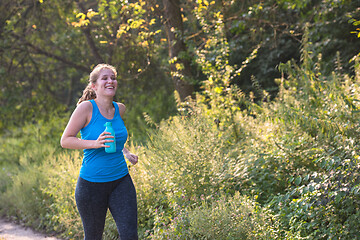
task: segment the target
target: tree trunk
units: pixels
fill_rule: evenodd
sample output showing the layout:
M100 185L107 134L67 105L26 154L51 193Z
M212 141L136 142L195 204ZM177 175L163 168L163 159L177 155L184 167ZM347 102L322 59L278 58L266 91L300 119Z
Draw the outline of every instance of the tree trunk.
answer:
M192 77L190 64L188 60L183 59L179 56L181 52L186 52L187 50L186 46L183 40L183 20L181 15L180 4L180 0L163 0L164 9L165 25L168 42L169 54L170 59L172 60L170 65L175 89L179 94L181 102L187 97L192 95L194 91L194 86L189 81ZM178 60L174 61L175 57Z

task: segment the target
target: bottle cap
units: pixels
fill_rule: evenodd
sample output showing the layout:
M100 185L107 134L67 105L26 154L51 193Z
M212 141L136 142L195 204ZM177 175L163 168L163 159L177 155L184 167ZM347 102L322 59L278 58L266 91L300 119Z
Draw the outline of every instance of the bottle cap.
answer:
M112 123L110 122L106 122L104 126L112 126Z

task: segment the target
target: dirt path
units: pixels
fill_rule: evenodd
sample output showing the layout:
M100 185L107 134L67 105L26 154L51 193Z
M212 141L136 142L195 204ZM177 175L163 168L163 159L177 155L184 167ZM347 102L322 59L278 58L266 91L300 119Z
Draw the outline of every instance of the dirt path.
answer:
M54 237L44 235L44 234L37 233L32 230L29 228L23 227L7 221L3 219L0 219L0 240L61 240Z

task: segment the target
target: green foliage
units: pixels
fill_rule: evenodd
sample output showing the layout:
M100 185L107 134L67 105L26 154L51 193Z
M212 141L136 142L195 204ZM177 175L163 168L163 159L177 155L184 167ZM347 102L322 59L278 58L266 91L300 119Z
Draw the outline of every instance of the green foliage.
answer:
M313 42L316 46L315 55L322 53L324 60L323 70L330 74L336 65L338 50L341 55L342 69L344 73L352 74L352 65L347 62L358 51L360 42L350 32L354 30L348 22L349 19L358 19L358 1L335 1L331 0L321 1L305 1L293 0L289 1L278 0L274 1L223 1L214 11L221 11L224 16L224 21L226 25L226 35L231 49L230 60L231 65L241 64L256 45L261 44L257 57L244 70L242 75L235 78L233 82L237 84L246 93L255 90L251 83L251 77L254 76L262 87L274 97L277 93L277 85L273 80L281 76L276 69L279 64L294 59L298 64L300 61L300 45L306 24L310 25L309 41Z
M189 116L176 116L161 124L158 130L152 132L147 146L135 150L140 156L142 160L141 165L134 168L133 176L135 180L139 199L139 210L140 218L146 222L141 222L142 227L147 227L152 223L153 216L155 209L161 207L165 209L168 214L172 211L168 208L174 204L181 205L185 202L190 201L194 202L201 194L209 198L221 190L229 192L233 191L231 175L237 160L230 157L233 153L229 147L227 136L228 132L222 132L218 130L212 120L208 118L199 116L195 113Z
M45 174L39 167L33 166L28 166L26 171L11 176L11 181L8 181L8 185L6 190L0 195L1 205L1 214L15 217L22 222L37 228L47 228L49 223L46 218L49 201L47 196L39 189L46 186L46 179Z
M156 91L150 92L148 91L149 95L145 94L144 91L148 86L136 86L136 82L130 83L122 90L120 95L123 100L119 101L125 103L127 108L124 120L129 133L129 137L131 141L139 143L145 143L147 139L145 132L153 126L148 125L143 115L148 115L156 123L158 123L166 116L176 115L176 106L173 92L169 92L167 89L168 85L162 85L160 82L157 87ZM136 92L128 95L122 93L127 91L127 89L132 90Z
M227 198L222 196L216 201L210 201L202 200L201 204L195 207L179 208L177 214L171 221L169 225L163 225L164 219L162 219L163 215L160 211L155 218L156 220L154 234L150 235L152 239L217 239L221 240L226 239L275 239L277 235L270 218L268 214L251 200L242 196L237 192L233 197Z
M288 139L291 133L296 132L307 140L292 151L287 147L281 147L288 153L288 159L299 152L307 163L299 167L288 180L288 185L285 192L273 198L270 205L279 215L283 226L299 237L308 237L318 239L356 239L360 230L357 226L358 216L356 211L359 200L358 191L358 186L360 179L358 175L358 136L359 80L357 73L353 78L335 72L328 76L323 74L320 60L314 64L311 59L311 44L304 42L302 65L298 66L291 61L281 67L289 76L287 80L282 79L279 100L272 105L274 121L283 124L280 128L289 133L283 136ZM356 65L355 72L360 71Z
M97 63L104 62L114 65L118 70L119 91L118 100L124 102L129 109L135 109L129 120L135 138L139 137L139 141L143 140L137 130L143 128L145 122L138 119L144 113L139 110L145 105L145 111L157 121L172 114L176 108L172 100L173 88L171 80L161 66L163 58L153 53L158 50L161 44L154 46L154 41L161 32L156 26L154 18L144 11L145 0L129 4L125 1L101 1L95 2L83 1L77 2L65 1L29 1L25 2L5 0L1 2L1 13L5 17L1 19L0 46L0 76L2 80L2 91L0 91L0 133L12 127L20 128L24 123L45 120L52 114L74 108L76 102L85 86L91 68ZM121 32L124 26L127 31ZM12 116L10 122L7 116ZM2 11L8 8L8 12Z
M0 166L13 166L11 165L20 166L26 166L35 164L41 164L47 156L52 155L60 149L60 141L61 135L68 119L68 115L54 114L50 116L49 115L47 121L43 120L39 121L35 124L31 123L26 124L20 128L10 128L6 133L1 135L0 153L0 157L2 160Z
M11 216L22 222L33 227L44 230L52 230L53 224L50 220L48 209L50 208L52 201L51 197L43 190L48 184L48 169L44 169L43 164L56 157L60 151L59 142L62 129L61 125L65 123L64 119L57 116L49 117L48 122L40 122L36 125L27 124L23 128L9 132L3 136L0 157L2 160L0 166L2 169L2 182L0 200L0 205L1 213L5 215Z
M51 198L51 204L47 210L47 215L49 219L49 223L52 223L53 230L62 234L63 237L69 237L79 239L83 237L81 220L76 208L75 197L75 190L76 182L82 159L80 151L75 151L70 153L65 152L57 155L56 157L50 158L45 162L43 164L43 168L47 175L47 185L41 188L41 191Z
M202 71L207 78L203 83L203 91L197 97L197 102L199 106L204 108L205 113L216 122L218 127L228 127L232 129L232 133L235 141L239 141L241 133L238 128L238 124L235 119L241 108L248 107L250 103L241 90L231 83L234 78L239 75L256 56L260 45L255 48L250 55L242 63L241 67L230 65L229 60L230 48L224 32L225 28L223 17L220 11L216 12L211 11L211 5L216 4L212 2L209 4L199 2L199 6L195 8L194 13L200 24L206 33L208 38L203 48L196 50L195 54L195 58ZM211 17L207 17L210 13Z
M138 129L144 130L145 123L141 118L143 105L152 106L145 110L156 122L173 114L174 110L173 92L174 87L170 77L165 34L163 28L162 4L158 1L81 1L77 2L69 1L17 1L3 0L1 4L2 13L0 39L0 76L3 81L0 93L0 132L12 126L20 127L24 122L45 119L55 111L73 108L83 88L91 67L100 62L106 62L116 66L119 74L120 92L117 98L125 103L129 109L135 109L129 118L135 139L143 140ZM300 59L300 41L307 23L309 23L309 40L316 44L315 52L323 54L325 69L330 74L336 60L343 62L342 68L344 72L352 72L348 61L359 47L359 42L354 35L350 20L358 18L356 1L292 1L274 0L262 2L260 1L219 1L182 1L181 7L185 28L183 36L189 50L185 59L194 59L197 51L209 51L207 60L212 63L227 60L226 66L237 69L236 65L242 65L254 49L258 49L257 58L252 60L240 75L226 76L230 71L219 70L219 77L223 74L229 84L236 83L245 94L254 93L256 100L262 101L262 91L257 89L265 89L273 98L278 90L273 80L280 75L275 66L292 58L298 63ZM197 61L193 66L200 66L193 75L197 85L204 77L206 66ZM228 83L217 88L218 93L226 91ZM340 50L340 58L336 59L336 52ZM15 121L7 121L10 114Z

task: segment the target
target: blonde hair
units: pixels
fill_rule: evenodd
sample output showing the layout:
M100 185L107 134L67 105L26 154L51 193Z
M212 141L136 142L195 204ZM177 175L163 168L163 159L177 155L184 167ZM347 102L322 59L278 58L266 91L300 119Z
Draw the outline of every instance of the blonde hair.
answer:
M96 98L96 94L94 90L92 88L92 84L95 84L97 80L99 77L100 71L105 68L109 69L113 71L115 75L115 77L117 76L117 72L114 66L107 64L98 64L92 71L90 74L89 78L89 82L85 89L84 88L83 93L82 95L78 101L77 105L79 105L81 102L89 100L94 99Z

